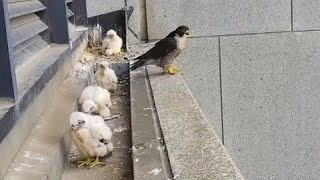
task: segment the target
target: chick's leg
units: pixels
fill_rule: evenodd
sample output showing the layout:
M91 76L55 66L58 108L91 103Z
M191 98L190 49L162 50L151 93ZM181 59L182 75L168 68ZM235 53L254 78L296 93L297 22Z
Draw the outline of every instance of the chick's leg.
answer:
M89 164L94 160L92 158L88 156L86 159L87 160L81 161L77 161L78 165L79 163L78 168L80 167L85 166L91 165Z
M90 164L90 168L91 168L97 165L104 165L104 163L99 160L99 156L97 156L95 160L91 163Z

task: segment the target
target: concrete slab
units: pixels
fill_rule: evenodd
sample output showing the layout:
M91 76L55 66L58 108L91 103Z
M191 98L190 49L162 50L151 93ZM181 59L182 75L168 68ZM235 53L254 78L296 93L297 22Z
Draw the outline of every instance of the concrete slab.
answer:
M70 141L68 136L64 137L68 123L69 114L77 108L77 100L81 93L81 91L87 83L90 73L89 69L76 69L64 82L50 106L42 113L24 144L15 157L4 177L4 180L9 180L14 178L28 176L33 177L34 180L41 180L45 177L48 179L60 179L62 174L64 158L70 145Z
M320 9L320 1L316 0L303 1L299 0L293 0L293 29L296 30L320 30L320 23L319 19Z
M231 34L256 33L282 31L291 31L291 0L266 0L262 1L250 0L226 1L203 1L183 0L179 1L165 0L160 1L156 0L147 0L147 11L148 33L149 39L161 39L180 25L186 25L190 27L192 36L207 36Z
M222 136L221 131L222 127L221 120L220 90L219 65L218 38L189 38L188 41L187 48L181 55L176 58L175 64L177 64L177 67L181 69L183 73L182 77L186 82L190 90L204 112L206 116L209 121L213 126L215 131L220 138L220 140Z
M320 54L320 32L306 32L302 33L290 33L221 37L222 84L224 130L225 144L230 153L246 179L318 179L320 175L319 167L320 149L319 143L320 135L319 130L320 108L320 64L319 60Z
M25 91L23 98L16 102L14 106L2 117L0 117L3 125L9 124L11 125L0 130L6 131L10 134L1 134L6 136L0 144L0 152L3 156L0 165L0 179L3 177L13 159L18 151L25 141L33 126L41 113L47 106L52 99L57 93L56 89L61 86L62 82L64 81L70 70L74 65L75 62L81 54L87 43L87 32L76 32L79 33L78 38L73 41L73 51L69 48L60 56L56 56L55 59L49 59L51 60L55 60L54 64L45 61L36 68L33 72L38 74L40 71L44 73L37 77L38 81L30 87L29 91ZM50 67L44 66L49 64L52 64ZM29 68L28 70L32 72Z
M163 75L161 70L154 67L148 67L148 72L156 106L165 142L167 148L172 171L176 180L197 180L220 179L243 179L239 172L233 163L208 121L203 115L203 113L188 89L183 79L179 76Z
M128 23L130 30L133 33L140 38L141 36L141 24L140 22L144 20L141 15L142 15L145 10L146 9L141 9L141 1L143 0L127 0L127 6L133 6L134 8L134 10L129 19Z
M91 1L86 1L87 12L88 18L91 17L100 15L112 12L112 11L116 11L121 10L124 6L125 8L125 1L114 0L110 1L100 0L89 0Z
M155 121L154 108L155 108L151 102L150 92L148 88L146 73L143 67L141 71L137 71L131 72L130 82L131 106L131 116L132 138L133 152L132 156L134 172L134 179L141 180L156 180L171 179L171 170L168 164L162 161L162 156L164 152L165 147L161 144L162 136L157 135ZM165 155L167 159L167 155L165 154Z

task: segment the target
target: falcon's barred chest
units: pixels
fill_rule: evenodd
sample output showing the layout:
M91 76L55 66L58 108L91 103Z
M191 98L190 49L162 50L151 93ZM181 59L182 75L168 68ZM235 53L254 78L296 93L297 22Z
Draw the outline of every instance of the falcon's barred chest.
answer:
M185 48L186 42L187 37L185 36L182 37L176 36L174 38L176 42L176 49L171 52L166 56L161 59L161 63L160 63L162 68L168 67L172 64L174 60L182 51Z

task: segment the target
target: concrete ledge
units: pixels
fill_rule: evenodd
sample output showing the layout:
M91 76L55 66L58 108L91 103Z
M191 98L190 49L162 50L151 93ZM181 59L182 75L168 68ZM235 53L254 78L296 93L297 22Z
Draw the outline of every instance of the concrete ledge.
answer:
M28 136L30 131L40 114L47 106L55 96L59 87L69 73L75 62L80 56L87 43L87 32L75 32L79 34L73 42L74 49L66 48L63 58L56 57L55 62L51 62L48 66L41 66L38 68L44 68L43 73L36 77L34 83L29 85L29 90L24 91L20 96L21 99L12 106L5 110L5 113L2 114L0 118L0 123L5 126L0 129L0 135L1 133L0 141L2 141L0 145L0 153L2 157L0 165L0 180L4 175L7 170L9 165L17 152Z
M60 179L63 171L63 165L65 160L66 154L70 148L71 141L67 131L68 125L68 119L71 112L77 109L77 100L80 95L83 88L87 85L92 73L90 69L75 68L70 76L66 79L51 103L41 115L35 125L25 143L17 154L6 174L4 178L5 180L20 179L25 179L25 177L32 177L33 180L52 179Z
M188 180L229 179L244 179L234 164L208 121L204 116L202 111L187 87L183 79L179 76L163 75L161 70L155 67L150 66L148 69L149 78L152 89L155 102L165 142L167 148L174 179L181 180Z
M152 100L151 92L150 92L147 78L145 68L141 71L135 71L130 73L130 85L131 107L131 119L132 139L133 153L132 151L134 179L139 180L156 180L171 179L171 171L164 148L161 133L159 133L160 129L157 128L157 119L154 110L155 109Z

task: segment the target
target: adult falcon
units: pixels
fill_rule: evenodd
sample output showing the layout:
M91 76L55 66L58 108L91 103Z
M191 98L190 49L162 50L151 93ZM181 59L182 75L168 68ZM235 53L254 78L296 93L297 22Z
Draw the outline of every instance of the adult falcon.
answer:
M180 70L172 66L172 64L174 60L182 51L185 48L186 40L189 35L189 28L185 26L180 26L163 39L156 43L155 46L148 51L144 54L134 59L135 60L139 60L132 64L131 68L129 69L134 70L140 67L146 65L155 65L160 67L163 69L164 73L172 74L172 75L176 74L180 74L181 72Z

